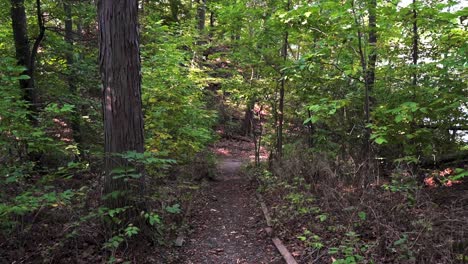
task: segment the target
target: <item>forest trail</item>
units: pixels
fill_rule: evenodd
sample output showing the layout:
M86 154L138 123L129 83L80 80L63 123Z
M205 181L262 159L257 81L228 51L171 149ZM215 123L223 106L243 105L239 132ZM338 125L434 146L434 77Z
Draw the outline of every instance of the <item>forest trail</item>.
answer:
M221 157L218 162L218 174L216 181L208 182L209 186L203 189L201 199L197 199L192 210L190 226L193 227L182 250L182 263L191 264L220 264L241 263L245 264L276 263L283 263L282 258L263 229L266 225L261 209L255 197L255 190L245 175L240 173L240 169L245 160L235 156Z

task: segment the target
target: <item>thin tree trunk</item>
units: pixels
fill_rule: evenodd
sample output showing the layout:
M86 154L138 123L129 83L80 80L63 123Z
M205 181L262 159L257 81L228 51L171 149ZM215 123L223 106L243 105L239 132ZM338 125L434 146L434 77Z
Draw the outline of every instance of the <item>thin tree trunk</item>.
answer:
M357 16L354 4L354 1L351 2L352 7L352 11L354 19L355 24L357 28L358 49L359 56L362 70L362 71L364 75L367 73L367 63L365 57L362 41L361 23L360 22Z
M372 106L372 94L375 82L375 67L377 60L377 51L376 47L377 43L377 17L376 13L377 5L377 0L370 0L368 9L369 13L369 54L366 62L366 55L364 54L364 50L362 40L361 24L356 14L356 10L354 5L354 1L351 2L352 12L354 17L354 21L357 28L358 46L359 58L361 63L362 71L364 75L364 88L365 92L364 101L364 113L366 126L371 123L370 114ZM371 130L367 126L364 133L364 148L366 159L366 163L370 163L371 151Z
M77 96L77 90L75 82L74 59L74 55L73 48L74 44L73 31L72 8L68 0L63 1L63 5L65 16L65 40L68 45L65 56L68 70L68 74L67 79L68 84L70 93L73 96ZM83 154L81 146L82 143L80 125L80 112L81 108L78 104L75 107L77 115L73 116L71 120L71 126L73 133L73 138L77 146L81 157Z
M212 40L215 29L215 13L212 11L210 11L210 22L209 33L209 37L210 41Z
M112 173L115 168L130 165L117 155L130 151L144 152L144 138L141 93L141 78L140 73L141 67L139 49L138 20L138 0L100 0L98 7L98 19L100 31L100 66L103 88L103 98L105 149L105 172L104 193L105 197L113 193L118 195L104 201L109 208L118 208L130 204L128 192L137 191L140 195L144 195L144 177L139 178L139 189L135 189L122 179L114 179Z
M263 113L262 115L263 109L263 105L261 105L259 110L257 114L258 115L258 124L256 124L257 121L254 119L252 119L252 124L254 141L255 155L255 166L259 166L260 162L260 154L262 141L263 131Z
M248 102L245 113L244 118L243 126L242 129L244 136L248 136L251 135L252 131L255 131L255 128L252 127L254 115L254 108L255 106L256 98L252 97ZM251 90L253 89L254 69L255 68L251 67L251 74L249 82L249 85Z
M286 81L285 78L286 77L284 72L282 72L281 76L280 95L279 99L278 116L278 128L277 132L278 136L277 141L277 147L276 145L278 157L281 158L283 153L283 134L284 112L284 106L285 84ZM286 62L288 54L288 38L289 36L288 31L286 28L284 35L283 43L282 52L283 61ZM287 3L286 11L290 11L290 0L288 0Z
M179 20L178 16L179 12L180 2L179 0L170 0L169 3L170 4L171 16L172 22L173 22L177 23Z
M309 122L308 127L308 147L311 148L314 146L314 137L313 139L314 133L314 126L312 122ZM312 113L308 108L308 118L310 119L312 117Z
M253 110L253 109L255 105L255 98L251 98L253 99L250 99L245 112L244 117L243 125L242 129L244 136L250 136L254 128L252 128L252 121L254 117Z
M197 0L197 26L200 33L203 33L205 28L206 14L206 0Z
M215 13L212 11L210 11L210 26L211 30L213 30L215 25Z
M419 42L418 25L417 21L418 19L417 4L417 0L413 0L412 5L412 33L413 33L412 38L412 62L413 66L412 73L412 88L413 90L412 99L415 103L417 101L418 93L417 89L418 83L418 68L417 70L419 55ZM417 127L416 120L412 120L411 125L411 129L410 133L415 133ZM422 154L421 146L418 144L416 144L416 156L421 156Z
M373 98L372 96L375 84L375 71L377 56L377 35L376 16L377 0L370 0L369 3L369 46L369 52L367 68L365 80L365 96L366 124L369 125L371 124L370 112L371 112L373 104ZM365 134L365 140L367 156L366 159L366 175L365 179L371 175L371 162L372 158L371 139L371 129L368 127L366 127ZM367 184L366 182L363 184Z
M366 73L365 83L366 93L365 111L366 119L366 123L369 124L371 123L370 114L372 107L372 102L373 100L372 95L375 84L375 71L377 56L377 51L376 47L377 43L376 10L377 4L376 0L370 0L369 3L369 51L368 63ZM368 132L366 138L368 143L370 149L370 129L367 129Z
M35 70L36 56L41 43L45 35L45 30L44 19L41 6L41 2L40 0L36 0L36 11L37 21L39 29L39 33L35 40L31 53L29 65L29 74L31 78L30 81L30 87L33 87L34 91L36 89L35 85L34 74ZM37 98L37 94L35 94L35 103L36 105L38 101Z
M377 51L376 47L377 43L377 36L376 13L377 4L376 0L369 0L368 3L369 21L368 23L369 33L368 41L369 51L366 62L366 54L364 53L364 49L362 41L362 37L361 24L356 13L354 1L351 2L352 9L351 9L357 29L358 45L358 51L363 74L364 76L364 86L365 91L364 108L365 121L366 127L364 131L364 154L366 167L365 171L366 175L370 175L370 164L372 155L371 152L371 129L366 126L371 124L370 114L372 109L372 102L373 100L372 95L375 83L375 71L377 56Z
M418 27L417 20L418 16L416 6L416 0L413 0L413 11L412 9L413 17L413 25L412 54L413 72L412 77L412 81L413 89L416 89L417 83L417 70L416 68L418 63L419 53L419 47L418 49L419 40ZM415 94L416 90L415 92L414 90L414 96Z

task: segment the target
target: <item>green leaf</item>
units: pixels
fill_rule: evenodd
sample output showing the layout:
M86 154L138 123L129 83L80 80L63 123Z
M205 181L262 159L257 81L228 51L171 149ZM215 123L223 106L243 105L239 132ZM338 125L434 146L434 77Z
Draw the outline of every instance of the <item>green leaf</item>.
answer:
M166 211L170 213L177 214L181 212L180 204L175 204L172 206L167 206L165 209Z
M339 248L333 247L331 247L330 249L329 247L328 254L333 255L338 253L339 252Z
M30 76L26 75L21 75L17 77L16 78L16 79L21 80L26 80L30 79Z
M359 218L363 221L365 221L367 217L367 214L365 212L361 211L358 213Z
M319 219L320 222L323 222L327 220L328 216L326 214L322 214L320 215L319 215L315 218Z
M398 114L400 115L395 116L395 122L398 123L402 122L404 120L404 116L402 114Z
M138 234L140 230L139 228L134 226L130 224L125 230L125 234L127 237L131 237Z
M375 140L374 140L377 144L382 145L380 144L388 143L388 142L384 137L378 136L380 137L375 138Z
M303 236L298 236L297 238L301 241L306 241L307 239L307 237Z
M399 246L407 242L408 237L405 233L403 236L403 237L393 243L395 247L396 246Z

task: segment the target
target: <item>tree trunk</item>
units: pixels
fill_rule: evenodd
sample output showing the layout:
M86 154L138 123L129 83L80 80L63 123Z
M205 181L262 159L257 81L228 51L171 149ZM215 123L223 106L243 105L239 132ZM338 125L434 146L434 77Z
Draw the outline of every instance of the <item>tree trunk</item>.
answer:
M210 24L209 31L209 36L208 36L211 43L213 36L213 35L215 31L215 13L212 11L210 11L210 20L209 18L210 23L209 26Z
M367 63L367 67L365 73L365 110L366 124L370 126L371 122L370 114L372 109L373 103L373 98L372 96L375 84L375 72L377 56L377 51L376 47L377 43L377 35L376 16L377 0L370 0L368 9L369 13L369 39L368 37L369 53ZM371 136L372 130L368 127L366 127L365 132L365 147L366 151L365 174L367 174L363 178L363 185L368 185L368 177L370 177L372 173L371 171L372 167L371 163L373 159L372 148Z
M200 33L204 33L203 32L205 28L206 14L206 0L197 0L197 15L198 29Z
M103 102L105 146L105 170L104 195L118 194L104 200L108 208L119 208L130 204L129 192L133 190L129 183L121 179L114 179L112 173L115 168L129 165L125 160L117 155L130 151L144 152L144 132L141 95L141 85L138 25L138 0L100 0L98 7L98 15L100 34L100 68L103 87ZM144 177L140 177L139 182L139 195L144 195Z
M283 71L281 74L281 80L279 101L278 112L278 120L277 137L278 135L277 142L277 154L280 159L283 153L283 134L284 112L284 106L285 84L285 74ZM284 34L283 45L281 54L285 63L288 55L288 44L289 46L288 39L289 35L288 34L288 30L286 29ZM287 3L286 11L290 11L290 0L288 0Z
M17 62L19 66L24 66L26 69L22 74L30 76L30 80L19 80L20 87L23 91L23 99L29 103L29 109L32 113L36 112L37 95L36 95L34 87L34 76L30 75L30 64L31 60L30 45L28 36L27 25L27 19L24 4L24 0L11 0L11 12L12 26L14 38Z
M367 58L364 52L363 38L363 34L361 30L361 24L356 13L354 1L351 1L352 12L357 30L358 48L358 52L364 78L364 87L365 91L364 108L365 124L370 126L371 122L370 114L372 108L373 100L372 95L375 83L375 72L377 56L377 51L376 47L377 43L377 31L376 16L377 0L368 0L368 10L369 14L368 21L368 48L369 52ZM363 157L365 160L365 177L363 179L370 175L372 155L371 143L371 129L367 126L364 131L363 153Z
M314 126L312 122L309 122L308 125L308 147L311 148L314 146L314 133L315 131ZM310 119L312 117L312 113L308 108L308 118Z
M171 18L172 22L176 22L175 23L179 22L178 13L179 15L180 1L178 0L170 0L169 2L171 13Z
M29 70L29 76L31 77L30 82L30 87L33 91L34 95L33 101L36 106L38 104L38 100L37 93L35 93L36 90L34 77L36 58L40 45L45 35L45 28L43 15L41 6L41 2L40 0L36 0L36 13L37 21L39 29L39 33L34 42L31 52L28 70Z
M73 56L74 56L73 48L74 44L73 31L72 8L68 0L63 1L63 5L65 16L65 40L68 45L65 55L68 71L67 81L68 83L70 94L73 96L78 96L75 81L74 60ZM73 116L71 122L71 126L73 133L73 138L77 146L81 157L82 155L81 141L80 118L80 112L81 108L79 105L75 105L77 115Z
M375 83L375 72L377 56L377 48L376 50L377 41L376 12L377 4L376 0L369 0L369 41L369 53L365 77L365 110L366 124L371 124L370 113L372 108L373 100L372 95ZM366 128L366 148L369 156L371 152L371 140L370 138L371 132L370 128ZM370 155L368 158L368 162L370 162Z
M418 45L419 41L418 27L417 20L418 15L417 14L416 0L413 0L412 6L413 10L412 9L413 17L413 25L412 54L412 60L414 68L413 70L412 81L413 89L416 89L417 83L417 70L416 68L418 63L419 51ZM414 96L416 93L415 92L414 90Z
M250 99L245 112L244 117L242 128L243 134L245 136L250 136L252 132L253 128L252 127L252 121L254 117L253 109L254 109L256 99Z

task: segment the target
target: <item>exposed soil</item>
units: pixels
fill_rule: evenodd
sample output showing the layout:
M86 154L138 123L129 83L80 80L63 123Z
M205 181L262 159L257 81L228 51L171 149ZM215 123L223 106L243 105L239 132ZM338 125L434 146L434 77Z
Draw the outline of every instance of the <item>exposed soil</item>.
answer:
M263 215L255 196L255 191L246 176L239 172L244 160L242 155L235 155L229 154L220 157L218 164L218 173L217 180L209 183L207 187L202 190L201 198L194 202L190 224L192 228L180 255L179 263L195 263L199 264L206 263L220 264L229 263L283 263L282 258L263 229L266 225ZM228 153L240 153L233 150ZM230 142L231 147L236 143Z

